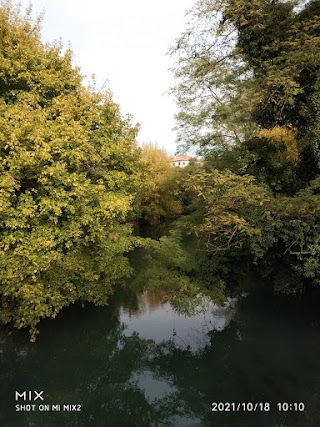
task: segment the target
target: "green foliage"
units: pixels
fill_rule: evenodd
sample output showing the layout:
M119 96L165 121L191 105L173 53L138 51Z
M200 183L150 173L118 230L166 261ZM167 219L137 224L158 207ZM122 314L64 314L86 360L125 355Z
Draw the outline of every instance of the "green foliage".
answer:
M182 207L179 181L181 177L181 172L179 168L173 168L170 163L170 159L165 151L152 144L144 144L141 157L142 165L142 175L141 179L142 183L140 193L141 213L144 220L149 223L156 224L162 219L172 218L182 213Z
M320 182L318 177L305 189L300 191L293 197L278 197L273 200L270 207L271 213L270 221L266 225L262 237L273 236L274 242L267 251L263 251L259 256L261 260L261 266L264 272L273 278L276 290L287 293L299 293L312 285L317 287L320 283L320 266L319 262L320 248L319 241L320 243L320 199L319 195L320 187Z
M198 1L192 10L189 29L183 34L171 50L172 54L177 56L177 63L174 71L177 83L173 90L180 111L177 116L178 140L183 147L196 146L205 152L211 147L239 146L244 142L258 136L261 128L269 129L279 126L285 129L296 128L300 163L297 169L298 176L305 184L319 174L319 94L320 1L304 2L269 0L240 1L226 0ZM311 172L305 161L307 159L314 167Z
M164 301L170 300L171 305L179 312L190 315L203 308L209 295L217 303L221 303L225 301L226 297L224 290L224 284L217 276L212 277L208 280L201 278L198 272L198 261L194 256L193 243L187 240L184 233L176 226L168 236L164 236L158 241L147 239L142 244L142 252L139 253L140 261L142 260L143 269L139 269L133 283L138 289L154 293Z
M0 255L1 321L14 323L17 328L29 327L33 340L37 332L36 325L43 317L55 317L63 307L81 298L99 304L106 303L115 283L129 274L131 270L124 255L136 243L131 235L131 226L125 223L131 211L137 188L137 170L138 152L135 142L137 129L131 126L129 121L121 117L118 106L114 104L109 93L98 94L81 86L81 77L78 70L72 67L70 51L63 56L60 52L61 46L44 45L41 41L39 23L33 25L29 15L23 17L7 2L3 2L0 10L1 32L0 69L0 154L1 158L0 209Z
M70 93L79 89L81 81L80 71L72 66L72 53L69 49L62 55L62 44L46 45L41 42L41 16L34 24L31 17L31 6L23 18L19 8L14 8L10 0L1 0L0 23L0 97L7 103L14 103L21 92L33 92L38 103L42 106L47 105L55 96Z
M196 146L201 154L206 152L206 147L224 148L232 144L237 143L250 136L255 132L256 126L251 117L252 104L257 96L252 83L252 74L242 55L236 48L236 43L233 25L222 25L223 12L226 2L212 1L198 1L190 12L189 28L181 36L170 50L170 54L177 58L176 65L173 70L177 84L171 89L180 110L176 117L179 144L182 151Z
M237 49L243 54L246 61L253 71L255 79L260 88L260 100L253 110L253 115L260 125L268 128L278 125L293 125L300 129L305 122L307 113L310 120L310 110L308 106L308 98L315 93L315 86L318 76L320 61L319 51L320 43L320 29L319 20L320 10L318 1L309 2L300 12L293 8L300 2L290 1L270 1L258 0L250 3L241 0L236 2L227 2L224 11L224 21L234 25L237 31Z
M284 142L273 138L260 137L256 137L244 142L237 152L238 156L238 161L241 166L240 171L255 176L259 182L267 184L274 193L294 194L302 186L301 179L299 179L297 168L297 162L287 156L287 150Z
M297 193L294 197L282 196L274 197L267 188L258 184L252 176L240 176L228 171L208 173L203 172L190 178L189 183L190 191L193 195L193 214L185 217L179 226L196 236L198 242L196 272L198 279L206 282L205 275L222 278L226 283L230 283L230 274L239 276L236 265L245 272L248 263L254 263L260 274L272 279L276 291L295 294L301 292L309 286L320 284L319 244L320 240L320 200L319 196L320 186L319 178L313 181L309 187Z
M184 219L184 228L198 238L198 249L208 254L203 258L203 268L213 272L224 271L230 271L230 262L238 260L254 263L260 272L273 279L276 291L296 294L311 285L319 285L319 186L320 164L319 126L320 8L320 1L240 0L199 0L192 9L189 29L180 38L171 52L179 57L174 71L178 82L173 89L180 111L177 118L180 144L200 148L208 160L204 172L191 176L186 185L192 204L193 213Z
M191 232L195 234L199 239L199 247L203 250L213 252L225 251L231 248L241 248L247 245L248 240L253 236L261 234L262 225L265 218L264 207L270 198L270 194L267 189L256 184L254 178L249 176L240 176L228 171L221 172L217 171L213 171L210 173L203 172L189 178L189 187L194 199L194 207L195 211L188 226Z

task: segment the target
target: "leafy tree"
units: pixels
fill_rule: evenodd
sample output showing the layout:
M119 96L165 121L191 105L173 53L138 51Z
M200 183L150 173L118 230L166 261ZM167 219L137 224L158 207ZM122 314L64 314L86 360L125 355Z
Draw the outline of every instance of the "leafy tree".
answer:
M320 285L320 266L318 261L320 253L320 217L319 178L313 181L310 186L293 196L273 196L266 186L259 185L253 177L237 175L229 171L214 171L209 173L203 172L191 177L188 182L190 192L193 196L193 213L184 218L180 226L185 232L191 232L197 239L197 265L193 266L197 279L206 286L210 285L210 280L205 279L204 269L213 276L220 277L223 281L239 287L239 279L231 276L242 274L238 270L245 272L248 262L256 266L259 273L273 280L275 291L291 294L301 293L311 285ZM217 284L211 281L211 287Z
M239 142L253 134L256 128L255 124L251 117L252 102L256 99L256 94L252 85L252 74L242 55L236 48L236 35L234 26L226 23L222 26L224 9L226 2L210 1L198 1L189 13L191 17L189 27L181 36L170 50L171 55L176 58L176 65L173 70L177 82L172 91L180 111L176 117L177 122L178 140L181 150L186 150L194 146L198 147L201 154L206 152L207 147L224 148L235 142Z
M320 209L320 199L319 194L320 186L319 177L311 182L309 187L299 191L294 197L283 196L275 198L270 205L270 220L265 226L262 235L264 242L273 239L272 245L264 248L259 255L259 265L263 274L272 278L276 290L289 294L301 293L312 286L320 286L320 266L319 262L320 250L320 219L319 215Z
M203 172L191 177L189 181L190 190L193 194L194 202L194 213L189 228L199 239L199 243L200 249L215 252L224 251L234 247L241 248L247 244L248 238L261 234L262 227L266 214L262 209L271 196L267 189L256 184L254 178L249 176L240 176L228 171L220 172L214 171L210 173Z
M178 139L183 147L225 147L229 145L238 145L260 135L261 130L283 129L283 133L295 128L299 161L297 165L298 178L304 185L319 173L319 105L320 23L320 4L318 0L308 2L261 0L248 1L242 0L211 0L197 2L191 13L190 27L180 38L170 52L178 58L174 72L178 82L173 89L180 111L177 118L179 133ZM261 145L266 142L262 138Z
M320 158L319 129L320 1L240 0L199 0L191 12L190 28L181 37L171 52L178 56L175 74L178 80L173 92L180 108L178 122L180 142L186 147L197 145L209 158L205 172L190 177L187 185L193 200L194 213L184 221L198 240L199 249L208 253L208 260L214 265L218 257L224 262L233 258L236 252L259 266L259 271L272 278L276 289L288 293L298 293L310 284L319 285L319 232L318 227Z
M144 144L142 151L141 159L143 167L142 186L140 194L141 202L141 212L142 216L147 222L155 224L162 219L174 217L182 213L182 204L180 199L179 178L181 178L181 171L171 166L169 157L164 150L158 148L154 143Z
M288 129L280 128L274 128L270 130L265 130L258 136L244 142L239 149L235 151L238 156L239 173L247 173L256 177L259 182L267 184L272 189L274 193L284 193L288 195L293 195L297 190L303 186L303 182L299 176L297 168L298 162L298 151L295 137L291 138ZM279 134L275 133L279 129Z
M130 225L125 222L132 209L137 189L137 168L138 152L135 141L137 128L131 126L130 121L123 118L109 93L99 94L82 86L79 70L73 67L71 52L61 53L61 45L48 45L41 42L39 20L33 25L29 10L25 17L8 2L2 2L0 10L1 31L0 36L0 153L1 157L0 210L0 244L1 322L12 322L18 328L29 327L33 340L37 332L36 324L44 317L55 317L64 306L81 299L99 304L106 303L115 283L130 274L130 268L124 255L134 244Z

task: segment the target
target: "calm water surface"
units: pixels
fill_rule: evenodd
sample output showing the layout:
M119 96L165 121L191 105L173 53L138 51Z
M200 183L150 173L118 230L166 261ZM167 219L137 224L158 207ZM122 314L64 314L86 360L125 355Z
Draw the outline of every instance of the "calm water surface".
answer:
M145 294L116 296L109 307L99 308L90 306L68 308L56 319L43 322L40 335L35 345L29 342L27 334L2 332L0 336L1 386L0 427L48 426L145 427L165 426L180 427L234 426L245 427L267 427L320 426L320 325L319 300L292 302L260 292L260 297L252 295L238 302L232 301L222 308L208 302L206 310L192 317L179 316L168 304L163 304L160 298ZM269 402L271 411L211 412L211 402ZM43 390L44 401L24 402L18 404L36 403L36 411L16 411L15 390ZM277 402L304 402L305 411L279 411ZM63 405L81 405L81 412L63 411ZM50 411L38 411L39 404L49 405ZM60 411L52 411L52 405L60 405Z

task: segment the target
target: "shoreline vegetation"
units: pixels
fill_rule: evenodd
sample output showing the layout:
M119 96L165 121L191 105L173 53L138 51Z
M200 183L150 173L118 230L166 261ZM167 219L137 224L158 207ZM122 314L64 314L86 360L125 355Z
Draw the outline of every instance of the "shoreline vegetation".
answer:
M59 43L45 44L40 40L41 18L32 21L30 8L24 13L10 1L0 0L0 175L0 322L19 329L28 328L31 340L35 341L41 319L56 317L63 308L77 301L105 305L117 287L123 285L164 292L178 311L190 310L202 293L221 303L228 297L248 292L241 285L252 273L264 278L276 292L295 297L319 288L320 278L320 2L253 0L198 1L190 12L189 28L173 45L169 53L177 59L174 73L177 83L171 90L180 110L176 118L181 153L191 149L204 158L203 165L191 161L185 168L172 168L168 155L154 144L137 145L138 125L133 125L129 117L123 117L109 90L101 94L93 86L83 87L80 69L74 67L72 53ZM163 237L153 238L136 232L139 226L153 229L170 224ZM143 259L145 269L137 275L130 254L135 249Z

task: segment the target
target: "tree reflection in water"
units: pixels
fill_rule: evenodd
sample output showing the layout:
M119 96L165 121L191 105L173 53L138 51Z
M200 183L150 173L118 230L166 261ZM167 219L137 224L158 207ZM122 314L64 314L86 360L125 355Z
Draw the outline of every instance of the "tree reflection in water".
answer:
M304 320L297 321L296 312L280 304L275 309L274 302L252 300L248 299L235 308L216 309L189 319L174 314L170 307L144 295L126 300L121 305L115 302L108 308L88 307L84 310L78 307L67 309L57 320L44 322L39 339L35 344L30 344L27 337L20 334L2 336L1 404L0 426L73 426L134 427L173 426L177 427L272 426L319 426L318 403L320 370L316 359L320 348L318 313L306 309ZM46 404L81 403L83 412L14 412L14 391L21 390L44 390ZM270 402L274 410L266 413L211 413L212 401L223 402ZM280 412L275 408L278 401L303 401L306 405L306 412L297 414ZM162 325L154 332L156 322Z

